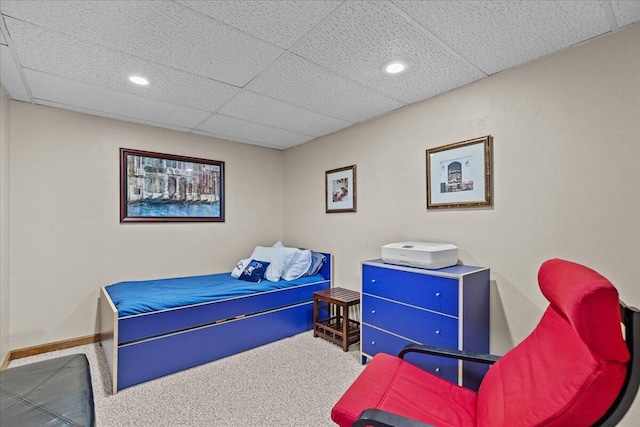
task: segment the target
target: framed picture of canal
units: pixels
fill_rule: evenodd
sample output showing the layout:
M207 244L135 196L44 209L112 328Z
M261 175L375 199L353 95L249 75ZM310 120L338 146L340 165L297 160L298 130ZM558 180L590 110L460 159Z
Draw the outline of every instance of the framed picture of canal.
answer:
M121 148L120 153L120 222L224 222L224 162Z
M486 136L479 138L455 143L444 146L426 150L426 179L427 209L493 207L492 180L492 136Z

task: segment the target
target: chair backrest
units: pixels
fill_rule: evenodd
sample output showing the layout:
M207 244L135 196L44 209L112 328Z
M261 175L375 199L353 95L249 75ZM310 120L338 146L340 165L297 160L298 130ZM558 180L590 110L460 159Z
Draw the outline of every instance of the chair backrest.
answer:
M541 290L550 303L538 325L528 337L491 367L478 390L478 426L517 425L574 426L592 426L603 416L616 399L625 381L629 352L622 335L618 293L611 283L596 272L581 265L558 259L545 261L540 269L538 277Z

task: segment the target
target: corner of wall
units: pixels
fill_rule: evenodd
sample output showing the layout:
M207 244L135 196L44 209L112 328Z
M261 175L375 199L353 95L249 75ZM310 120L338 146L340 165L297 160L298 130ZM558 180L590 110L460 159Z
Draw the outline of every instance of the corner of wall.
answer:
M10 232L9 222L10 176L9 172L10 162L10 145L9 141L10 131L10 101L4 91L4 88L0 86L0 361L4 360L9 352L10 346L10 272L9 268Z

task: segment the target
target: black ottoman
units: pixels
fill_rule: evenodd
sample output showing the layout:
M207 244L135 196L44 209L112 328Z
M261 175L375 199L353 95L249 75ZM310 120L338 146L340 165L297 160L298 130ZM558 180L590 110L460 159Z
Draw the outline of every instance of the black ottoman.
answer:
M94 427L95 420L92 384L88 360L84 354L76 354L21 366L0 371L0 426L24 426L34 427L41 426L71 426Z

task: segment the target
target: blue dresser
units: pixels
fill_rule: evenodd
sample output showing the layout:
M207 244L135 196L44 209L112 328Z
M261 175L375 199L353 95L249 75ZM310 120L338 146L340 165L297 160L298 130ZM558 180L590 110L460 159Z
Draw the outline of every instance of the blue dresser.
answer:
M379 259L363 261L361 306L362 310L361 345L363 363L380 352L396 355L406 344L413 343L432 345L485 353L489 353L489 292L490 270L486 268L460 265L436 270L430 270L386 264ZM487 365L423 355L409 354L404 359L428 371L476 391L489 365Z

